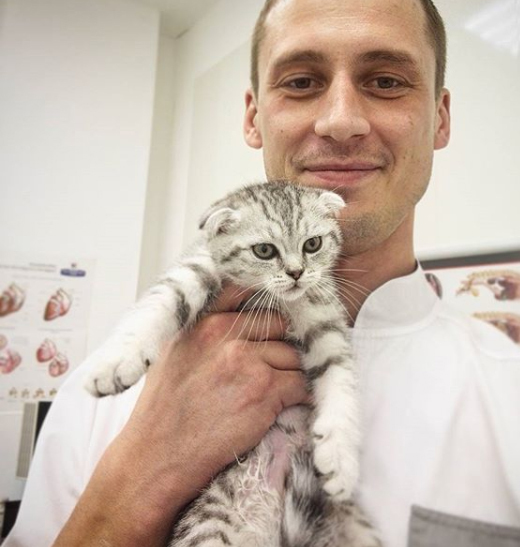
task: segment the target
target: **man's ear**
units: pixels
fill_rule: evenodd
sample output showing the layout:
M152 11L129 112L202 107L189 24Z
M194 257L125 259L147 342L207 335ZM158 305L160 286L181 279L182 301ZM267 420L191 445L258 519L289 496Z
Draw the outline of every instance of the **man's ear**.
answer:
M437 103L435 127L434 148L436 150L444 148L448 145L450 138L450 125L451 120L450 113L450 94L447 89L443 89Z
M258 113L256 99L252 90L253 89L247 89L245 96L245 103L246 107L243 126L245 142L252 148L259 149L262 147L262 139L260 131L258 127Z

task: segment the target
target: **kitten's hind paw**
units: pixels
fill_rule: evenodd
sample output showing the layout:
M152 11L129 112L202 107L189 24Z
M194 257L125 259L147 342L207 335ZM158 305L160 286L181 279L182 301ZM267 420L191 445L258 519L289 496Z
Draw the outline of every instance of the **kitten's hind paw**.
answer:
M93 396L100 397L121 393L136 383L146 371L152 360L142 355L138 346L128 342L112 342L108 343L89 357L87 366L91 369L87 376L85 387Z
M355 447L348 440L348 432L329 420L321 419L316 421L313 428L314 454L314 464L323 481L323 489L334 501L341 502L350 499L358 479L359 467L358 459Z

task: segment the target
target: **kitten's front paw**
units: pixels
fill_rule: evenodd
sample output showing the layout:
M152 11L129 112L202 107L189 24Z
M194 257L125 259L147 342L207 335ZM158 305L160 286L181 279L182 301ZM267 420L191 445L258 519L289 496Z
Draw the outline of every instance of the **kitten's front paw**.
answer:
M357 444L349 441L349 435L344 426L335 419L322 417L315 422L312 430L314 446L314 463L317 470L324 479L323 489L334 500L339 502L350 499L358 479L359 467L357 449Z
M141 351L142 345L133 339L129 340L110 340L88 359L91 369L84 387L93 395L99 397L120 393L135 384L146 371L152 360L151 356L144 356Z

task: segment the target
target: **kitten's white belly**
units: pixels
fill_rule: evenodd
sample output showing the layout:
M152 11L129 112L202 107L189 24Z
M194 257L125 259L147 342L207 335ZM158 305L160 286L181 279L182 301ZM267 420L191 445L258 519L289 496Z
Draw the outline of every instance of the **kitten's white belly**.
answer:
M292 407L282 411L276 422L296 432L290 435L275 427L271 429L254 452L252 452L247 461L234 468L237 506L237 512L247 527L237 536L238 544L254 547L279 547L280 529L283 507L282 501L285 491L285 479L289 469L292 454L307 441L307 418L310 411L305 407Z

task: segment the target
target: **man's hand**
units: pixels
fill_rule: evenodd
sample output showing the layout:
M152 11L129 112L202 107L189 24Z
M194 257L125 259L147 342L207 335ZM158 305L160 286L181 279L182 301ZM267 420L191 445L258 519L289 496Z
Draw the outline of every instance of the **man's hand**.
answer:
M203 319L191 330L183 334L166 348L160 361L150 368L143 392L123 436L125 440L130 437L134 446L141 444L146 453L150 444L164 451L165 475L153 478L163 484L171 474L176 476L176 490L182 482L187 495L194 497L213 475L238 456L255 446L265 434L283 408L306 400L305 384L299 369L299 359L296 351L281 340L284 334L283 320L277 314L268 321L268 312L233 312L239 303L235 288L229 288L217 302L216 311Z
M304 378L299 370L299 359L296 350L282 341L285 328L281 317L271 312L236 312L241 300L235 287L228 287L219 298L213 312L166 347L160 360L150 368L142 393L126 426L105 453L76 509L55 545L84 545L129 546L163 545L176 514L188 502L228 463L256 445L265 434L283 408L307 401Z

